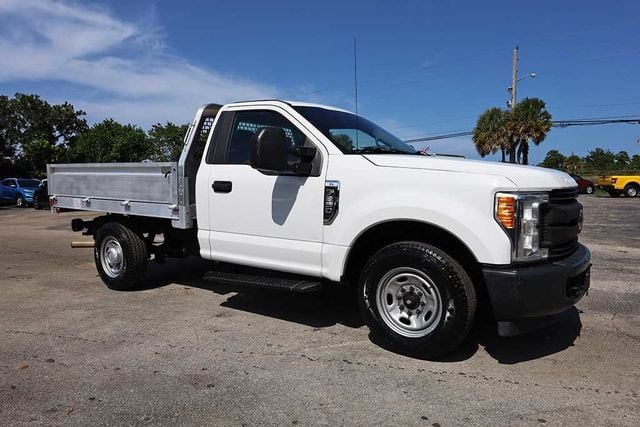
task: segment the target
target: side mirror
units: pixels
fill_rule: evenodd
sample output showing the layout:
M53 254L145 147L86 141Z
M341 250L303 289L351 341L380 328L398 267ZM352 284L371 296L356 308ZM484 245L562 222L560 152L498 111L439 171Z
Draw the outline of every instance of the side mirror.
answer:
M251 140L251 155L250 164L252 168L270 172L288 172L303 176L311 175L313 167L312 162L317 150L313 147L300 147L290 148L288 140L283 129L279 128L269 128L265 127L258 130L253 136ZM295 164L289 165L287 160L289 152L300 158L300 162Z
M287 170L287 139L284 130L280 128L261 128L252 136L251 143L251 153L250 164L252 168L269 171L274 171L278 172Z

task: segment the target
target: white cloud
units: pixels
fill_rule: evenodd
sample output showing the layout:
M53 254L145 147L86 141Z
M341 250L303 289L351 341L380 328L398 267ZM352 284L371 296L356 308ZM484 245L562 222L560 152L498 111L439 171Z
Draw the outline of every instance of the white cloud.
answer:
M165 53L162 47L164 43L155 30L118 19L107 11L77 3L66 3L50 0L0 0L0 55L3 59L0 69L0 81L50 81L63 82L91 89L84 98L68 100L91 113L90 118L100 120L105 117L147 125L164 120L187 121L198 105L208 102L222 103L244 99L277 97L280 93L276 88L218 72L193 66L186 59Z

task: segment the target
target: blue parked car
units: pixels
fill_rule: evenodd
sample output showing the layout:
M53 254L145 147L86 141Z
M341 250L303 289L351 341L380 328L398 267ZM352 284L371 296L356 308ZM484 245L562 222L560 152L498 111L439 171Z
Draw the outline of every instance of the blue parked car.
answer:
M19 207L24 207L33 204L33 194L40 184L40 181L36 179L12 178L5 178L0 184L0 201L7 203L14 203Z

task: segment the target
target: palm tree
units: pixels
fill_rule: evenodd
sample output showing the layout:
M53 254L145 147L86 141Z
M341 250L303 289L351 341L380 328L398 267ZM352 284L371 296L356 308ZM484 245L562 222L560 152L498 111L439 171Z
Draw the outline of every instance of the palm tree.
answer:
M474 129L472 139L479 154L483 157L487 155L496 153L500 148L502 156L502 162L505 162L505 152L509 147L509 143L508 133L506 125L507 121L507 112L499 108L495 107L487 110L481 114Z
M551 118L551 114L547 111L545 102L537 98L525 98L515 106L513 110L509 115L507 121L507 126L513 136L515 144L513 149L517 148L517 157L518 163L528 164L529 141L532 141L535 145L539 145L545 138L552 125Z

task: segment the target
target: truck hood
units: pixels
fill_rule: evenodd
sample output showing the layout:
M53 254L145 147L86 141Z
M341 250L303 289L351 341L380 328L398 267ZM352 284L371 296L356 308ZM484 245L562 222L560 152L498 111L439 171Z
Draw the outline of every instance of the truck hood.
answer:
M363 156L375 165L381 167L403 168L433 170L485 175L490 175L503 177L514 183L519 189L530 190L546 190L558 188L575 187L577 182L564 172L532 166L527 166L505 163L486 161L451 158L413 155L380 154Z

